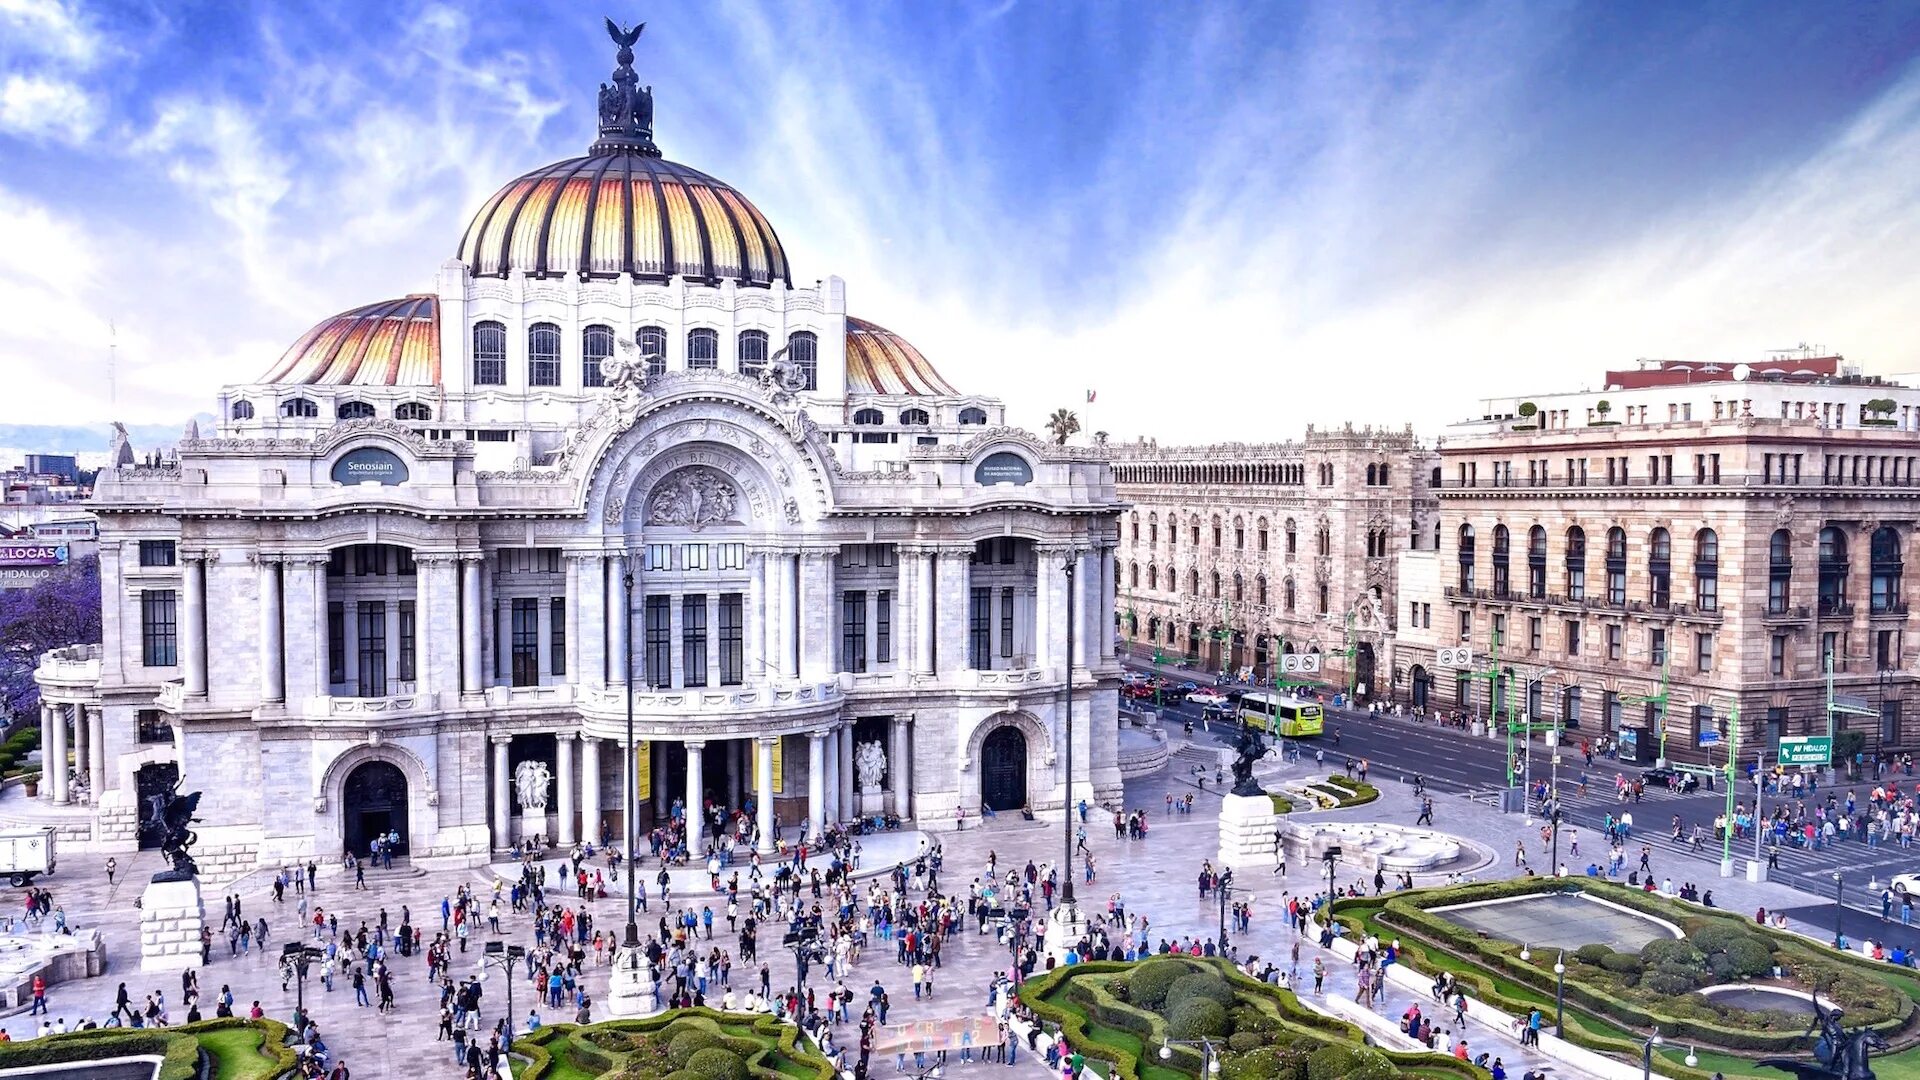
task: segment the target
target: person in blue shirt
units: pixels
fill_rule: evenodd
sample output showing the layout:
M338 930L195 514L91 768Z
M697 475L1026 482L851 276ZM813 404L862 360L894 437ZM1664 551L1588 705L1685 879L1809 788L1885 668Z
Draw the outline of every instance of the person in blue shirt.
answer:
M532 1033L540 1029L541 1025L541 1020L536 1010L530 1009L526 1021L526 1032Z

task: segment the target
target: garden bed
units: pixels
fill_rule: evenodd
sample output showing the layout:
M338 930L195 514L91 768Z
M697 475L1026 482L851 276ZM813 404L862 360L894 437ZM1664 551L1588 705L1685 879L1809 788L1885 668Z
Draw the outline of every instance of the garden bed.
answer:
M297 1063L293 1049L287 1045L288 1028L277 1021L221 1018L188 1025L150 1029L100 1028L0 1044L0 1070L141 1056L161 1057L158 1080L192 1080L199 1075L204 1055L210 1080L271 1080L291 1073Z
M589 1080L600 1077L658 1077L667 1080L748 1080L752 1078L790 1078L794 1080L836 1080L832 1064L801 1041L798 1029L767 1014L732 1014L703 1008L674 1010L644 1019L611 1021L588 1026L552 1025L514 1041L514 1055L526 1064L515 1072L519 1080Z

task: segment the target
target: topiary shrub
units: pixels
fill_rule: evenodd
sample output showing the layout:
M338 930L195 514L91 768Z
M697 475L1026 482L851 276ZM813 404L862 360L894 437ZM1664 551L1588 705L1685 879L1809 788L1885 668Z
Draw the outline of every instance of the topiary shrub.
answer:
M1227 1034L1228 1020L1226 1009L1219 1002L1203 997L1194 997L1180 1003L1170 1011L1167 1028L1171 1038L1189 1040L1205 1038L1218 1038Z
M1216 1002L1224 1009L1233 1006L1235 999L1234 992L1224 979L1212 972L1196 972L1177 979L1166 993L1164 1009L1170 1015L1183 1002L1196 998L1200 998Z
M750 1072L744 1060L732 1051L716 1047L699 1050L687 1061L686 1070L708 1080L750 1080Z
M1600 966L1612 950L1607 946L1602 944L1587 944L1575 949L1572 955L1579 962L1594 966Z
M674 1035L668 1044L668 1059L676 1069L685 1069L695 1054L703 1050L721 1047L721 1037L716 1033L699 1029L688 1029Z
M1674 963L1664 963L1647 971L1640 979L1640 987L1653 993L1665 996L1674 997L1688 993L1695 989L1697 973L1701 970Z
M1631 953L1609 952L1601 961L1601 966L1608 971L1636 978L1645 970L1645 964L1640 956Z
M1659 939L1650 942L1643 947L1639 955L1644 963L1651 968L1669 964L1690 965L1700 965L1704 959L1702 951L1689 942L1681 939Z
M1386 1057L1371 1049L1342 1044L1330 1044L1315 1051L1307 1058L1307 1080L1392 1080L1397 1074L1392 1064Z
M1265 1036L1257 1031L1235 1029L1228 1038L1228 1046L1230 1050L1241 1052L1251 1051L1265 1044Z
M1222 1073L1226 1080L1307 1080L1308 1054L1296 1049L1268 1046L1243 1054L1230 1054L1223 1060Z
M1176 981L1192 972L1183 962L1170 959L1152 959L1140 964L1125 980L1126 998L1132 1004L1157 1011L1165 1004L1169 990Z

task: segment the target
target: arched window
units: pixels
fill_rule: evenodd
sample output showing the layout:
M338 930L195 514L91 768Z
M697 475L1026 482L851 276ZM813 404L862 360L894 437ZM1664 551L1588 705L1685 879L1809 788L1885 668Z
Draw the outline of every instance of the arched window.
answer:
M1784 528L1775 531L1772 535L1769 547L1769 576L1768 611L1772 613L1783 613L1787 611L1791 593L1792 555L1792 540L1790 531Z
M768 335L762 330L742 330L737 337L737 370L740 374L757 378L763 371L768 358Z
M1897 612L1902 609L1901 580L1903 571L1900 536L1895 528L1884 526L1875 530L1870 539L1870 597L1871 611L1876 614Z
M1623 605L1626 601L1626 535L1623 528L1617 526L1610 528L1607 537L1605 561L1607 585L1607 600L1609 604Z
M529 328L528 344L529 370L528 382L530 386L560 386L560 331L557 325L549 323L537 323Z
M590 325L583 330L582 369L581 385L588 388L605 386L601 362L614 353L614 334L611 327L603 325Z
M1221 520L1217 514L1211 519L1211 533L1213 546L1217 549L1222 546L1222 527Z
M1268 522L1262 518L1257 521L1256 530L1256 542L1257 552L1266 553L1269 549Z
M1210 580L1212 597L1216 599L1220 598L1221 594L1221 576L1217 570L1210 573Z
M1584 529L1574 525L1568 529L1566 535L1566 550L1564 560L1566 597L1571 600L1583 600L1585 589L1586 550Z
M1536 599L1544 598L1546 594L1546 573L1547 545L1546 530L1537 524L1528 531L1528 597Z
M1366 484L1369 486L1374 486L1376 482L1376 466L1369 463L1366 467Z
M1505 598L1510 590L1510 536L1508 528L1503 524L1496 524L1493 534L1492 557L1493 590L1496 598Z
M1842 530L1829 525L1819 532L1819 564L1818 601L1820 615L1845 613L1848 567L1848 549L1846 536Z
M504 385L506 368L506 330L504 324L496 321L483 321L475 325L473 333L473 384L478 385Z
M1648 557L1649 587L1649 601L1656 608L1664 608L1669 605L1671 594L1671 538L1667 529L1657 527L1649 534Z
M346 401L338 404L336 408L336 415L341 420L370 419L375 416L375 410L372 404L361 401Z
M403 402L396 407L395 418L401 421L426 421L432 418L431 408L427 404L420 402Z
M646 358L648 378L662 376L666 370L667 333L663 328L656 326L648 326L637 329L635 336L635 343L639 354Z
M1189 570L1189 586L1188 588L1189 594L1196 597L1200 595L1200 590L1199 575L1197 569Z
M1717 535L1712 529L1701 529L1695 536L1695 604L1702 611L1717 611L1718 544Z
M958 420L960 425L985 425L987 421L987 415L985 411L976 407L968 407L960 410Z
M818 389L818 373L817 338L812 332L800 331L790 335L788 341L788 358L800 376L800 389L810 391Z
M1242 575L1237 572L1233 576L1233 590L1232 597L1235 602L1244 602L1244 583Z
M284 418L318 418L318 407L313 400L302 397L295 397L282 402L280 409L280 416Z
M1378 486L1385 486L1389 484L1389 464L1385 463L1378 464Z
M1471 591L1475 586L1475 536L1473 527L1469 524L1462 524L1458 530L1457 558L1458 564L1458 588L1462 591Z
M1265 606L1268 602L1267 580L1264 574L1256 576L1256 603L1260 605Z
M1331 532L1329 526L1321 525L1317 535L1317 550L1319 555L1326 556L1331 554Z
M884 423L884 416L879 409L869 407L856 410L852 417L852 423L856 425L880 425Z
M1194 516L1189 519L1190 541L1196 548L1201 544L1201 525L1198 516Z
M254 418L255 412L253 404L249 401L243 399L233 403L230 414L232 420L249 420Z
M686 366L688 370L717 370L718 362L718 332L709 328L696 328L689 331L687 337L687 359Z
M1297 553L1297 536L1296 525L1293 519L1288 519L1284 524L1285 546L1285 554L1290 557Z
M1129 587L1136 589L1139 587L1140 581L1139 565L1136 563L1129 563Z
M1318 613L1324 615L1330 613L1330 586L1323 581L1318 584Z
M1158 526L1157 513L1150 512L1148 522L1148 540L1149 546L1153 546L1157 545L1158 539Z
M1296 586L1293 579L1289 578L1284 581L1284 608L1287 613L1294 613L1296 606Z
M1157 566L1150 563L1148 567L1148 590L1157 590L1159 586Z
M899 421L902 425L913 426L930 426L930 416L926 410L918 408L907 408L900 413Z

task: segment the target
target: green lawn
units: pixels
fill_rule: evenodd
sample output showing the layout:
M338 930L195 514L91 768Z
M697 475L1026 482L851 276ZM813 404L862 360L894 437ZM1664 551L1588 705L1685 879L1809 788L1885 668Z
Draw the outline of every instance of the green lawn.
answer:
M260 1053L263 1035L259 1029L240 1027L201 1033L196 1038L212 1060L212 1074L216 1080L268 1080L277 1064L277 1060Z

